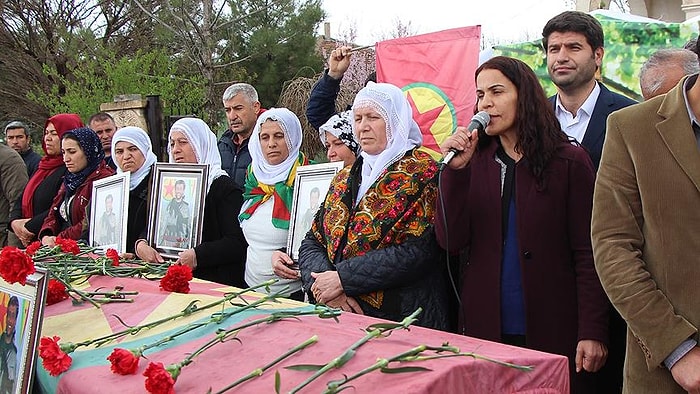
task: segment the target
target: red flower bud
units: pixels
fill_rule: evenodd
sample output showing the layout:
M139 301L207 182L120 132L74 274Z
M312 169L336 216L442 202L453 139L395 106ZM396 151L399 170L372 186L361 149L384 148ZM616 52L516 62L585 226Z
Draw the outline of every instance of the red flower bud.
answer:
M176 265L171 265L168 269L165 276L160 280L160 288L166 291L181 293L189 293L189 282L193 277L191 268L187 266L178 264Z
M107 359L111 364L111 371L116 374L124 375L135 374L138 368L140 355L132 351L116 347Z
M11 284L18 283L25 285L27 276L35 272L35 269L33 261L31 257L16 247L10 246L5 246L0 252L0 276L6 281Z
M46 301L47 305L52 305L61 301L68 298L68 295L66 291L66 287L59 281L55 279L50 279L48 283L48 291Z
M174 394L175 392L174 387L175 379L171 373L165 369L162 363L156 363L150 362L143 374L147 378L145 382L145 387L148 392L154 394Z
M43 337L40 339L39 352L39 356L41 357L44 368L53 376L57 376L70 368L72 362L72 358L62 350L58 343L61 337L55 336L51 338L47 337Z

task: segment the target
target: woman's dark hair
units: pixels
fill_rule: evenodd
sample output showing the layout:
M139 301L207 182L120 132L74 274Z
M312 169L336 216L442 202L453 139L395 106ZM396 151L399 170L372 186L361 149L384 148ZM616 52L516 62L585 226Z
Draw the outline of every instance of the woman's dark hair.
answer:
M514 149L527 159L533 175L541 187L544 183L544 171L549 161L555 153L559 144L569 142L569 138L562 130L559 122L555 115L552 104L547 98L544 91L535 74L528 65L521 61L510 57L499 56L491 59L482 64L475 72L475 79L484 70L498 70L517 87L517 99L515 125L517 130L518 140Z

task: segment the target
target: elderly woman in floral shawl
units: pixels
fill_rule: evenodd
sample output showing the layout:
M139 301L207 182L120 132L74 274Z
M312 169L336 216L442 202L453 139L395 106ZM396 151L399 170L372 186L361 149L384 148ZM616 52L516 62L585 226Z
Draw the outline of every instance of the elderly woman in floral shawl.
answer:
M312 300L349 311L397 321L412 313L419 307L424 308L417 324L438 329L447 329L447 295L443 259L434 237L432 225L436 194L437 165L428 154L418 150L422 142L420 130L413 120L410 105L399 88L389 84L370 83L357 94L353 106L354 132L363 150L356 162L340 171L333 180L325 201L300 248L299 261L304 287Z

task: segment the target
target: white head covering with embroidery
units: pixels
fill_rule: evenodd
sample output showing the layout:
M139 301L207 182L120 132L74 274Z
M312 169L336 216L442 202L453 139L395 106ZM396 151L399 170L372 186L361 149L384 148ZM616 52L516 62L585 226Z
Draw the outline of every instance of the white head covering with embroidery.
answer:
M354 112L359 109L368 107L374 110L382 117L386 124L387 145L383 151L373 156L364 151L359 154L363 158L362 169L362 179L355 204L359 202L366 192L389 166L404 156L407 151L422 145L422 135L417 123L413 120L411 106L401 90L392 84L369 82L356 96L352 108ZM360 137L353 120L353 130L358 141Z
M144 157L145 161L141 167L130 174L130 190L134 190L140 183L143 179L149 175L152 166L156 163L157 159L156 155L152 152L152 146L150 138L144 130L138 127L130 126L126 126L118 130L113 136L111 146L111 152L115 153L117 142L127 142L136 146ZM117 173L124 173L120 166L117 164Z
M221 159L217 144L216 136L209 127L203 120L196 118L181 118L172 125L169 132L168 141L175 130L184 133L192 147L198 164L208 164L208 178L207 193L214 180L221 176L229 176L221 167ZM169 163L175 163L170 144L168 144Z
M251 156L251 168L258 182L263 184L272 185L282 181L286 181L293 166L298 159L300 149L302 141L302 131L301 124L297 116L293 112L286 108L270 108L259 116L249 142L249 149ZM289 153L288 157L282 163L275 165L269 164L263 153L260 138L260 131L261 125L268 121L274 121L278 123L284 133L284 136Z
M324 124L319 127L319 136L322 144L326 145L326 132L327 132L339 139L347 146L356 157L358 156L361 150L358 142L355 137L352 124L354 120L352 110L347 110L337 114L328 119Z

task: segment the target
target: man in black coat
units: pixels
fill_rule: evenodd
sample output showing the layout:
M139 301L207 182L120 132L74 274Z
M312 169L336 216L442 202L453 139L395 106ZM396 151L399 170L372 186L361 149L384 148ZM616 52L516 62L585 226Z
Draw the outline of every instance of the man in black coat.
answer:
M248 148L248 140L253 131L258 116L266 110L261 107L256 89L252 85L245 83L237 83L228 87L224 93L222 99L229 127L223 134L219 140L217 146L221 156L222 169L227 172L239 190L243 191L247 167L251 162L251 157Z
M604 52L604 37L602 26L593 16L577 11L566 11L549 20L543 30L543 46L546 52L548 73L557 88L557 94L550 98L563 131L586 148L597 171L599 166L606 130L607 116L614 111L636 103L627 97L611 92L601 83L596 80L596 74L600 69ZM598 393L620 393L622 388L622 372L625 352L626 324L617 311L610 304L610 316L608 354L606 365L596 374Z
M31 178L38 167L41 156L35 152L33 150L31 146L31 138L28 126L19 121L14 121L7 124L4 131L7 145L19 153L23 160L27 168L28 178Z

